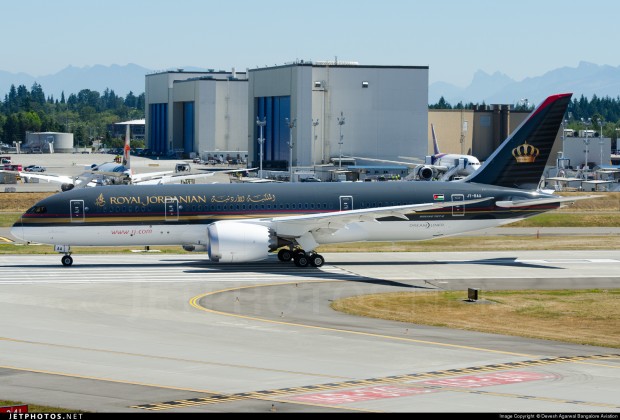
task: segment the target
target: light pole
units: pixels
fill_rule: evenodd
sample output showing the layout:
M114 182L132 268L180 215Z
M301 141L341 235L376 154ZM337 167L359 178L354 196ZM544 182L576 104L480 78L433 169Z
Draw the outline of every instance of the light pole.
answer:
M588 163L588 155L590 139L588 138L589 131L586 127L585 133L585 137L584 142L586 146L585 153L584 174L584 179L588 181L588 172L589 168ZM588 125L591 121L591 118L588 118ZM589 126L587 125L586 125L587 128Z
M260 147L260 151L259 153L260 159L259 178L263 179L263 147L265 139L264 140L263 133L263 128L266 124L266 116L265 118L264 116L262 120L260 120L257 115L256 123L259 127L260 131L260 135L258 140Z
M337 118L339 126L340 133L339 140L338 145L339 143L339 169L341 169L342 165L342 150L343 140L342 127L345 123L345 116L344 118L343 113L341 110L341 116Z
M289 140L288 144L289 148L289 182L293 182L293 127L294 129L296 123L296 119L291 120L290 122L288 118L285 118L286 124L288 125L289 129Z
M316 164L316 162L315 155L316 155L315 150L315 145L317 138L316 131L316 127L319 123L319 119L317 118L315 121L313 118L312 122L313 128L313 166L317 165Z
M563 119L562 122L562 158L566 157L565 156L565 129L567 121L568 120Z

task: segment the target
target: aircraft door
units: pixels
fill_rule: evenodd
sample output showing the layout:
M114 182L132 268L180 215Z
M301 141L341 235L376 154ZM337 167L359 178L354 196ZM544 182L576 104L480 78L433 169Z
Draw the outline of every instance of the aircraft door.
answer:
M84 222L85 215L85 211L84 200L70 200L70 217L72 223L79 222Z
M173 197L165 197L165 221L167 222L174 221L178 221L179 217L179 209L178 202L177 198Z
M340 196L340 211L354 210L353 209L353 197L351 196Z
M464 216L465 212L464 206L462 205L456 205L452 206L452 215L455 216ZM453 194L450 199L454 202L464 201L464 195L462 194Z

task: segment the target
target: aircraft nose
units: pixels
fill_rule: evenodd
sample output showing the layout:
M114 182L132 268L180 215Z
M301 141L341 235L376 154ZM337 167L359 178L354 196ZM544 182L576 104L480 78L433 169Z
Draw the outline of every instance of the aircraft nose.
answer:
M14 223L10 230L10 234L14 237L23 241L25 241L23 232L23 228L22 224L21 217L20 217L17 222Z

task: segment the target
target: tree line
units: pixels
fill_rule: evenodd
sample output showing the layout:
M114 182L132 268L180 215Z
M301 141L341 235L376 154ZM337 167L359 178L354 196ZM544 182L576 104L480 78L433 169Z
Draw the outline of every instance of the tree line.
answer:
M578 98L573 98L568 107L565 117L565 128L570 128L575 130L586 129L593 129L599 131L599 127L602 126L603 136L617 139L619 132L615 130L620 128L620 96L615 98L605 97L599 97L594 94L590 100L582 95ZM429 109L467 109L472 110L486 105L484 102L481 104L468 103L464 104L461 102L453 106L442 97L436 104L429 105ZM514 105L512 109L518 111L530 111L534 109L534 105L528 105L523 103L519 103Z
M145 118L145 102L144 93L137 95L130 91L124 98L117 95L113 90L107 89L101 94L96 91L84 89L76 94L70 94L66 99L63 91L60 98L45 95L42 86L35 82L30 89L23 85L16 87L12 85L0 105L0 142L11 145L15 142L25 141L26 132L70 132L74 134L74 141L80 145L90 145L94 139L104 139L108 145L112 139L109 128L112 124L122 121Z
M93 139L103 139L109 145L112 140L108 127L117 122L145 118L145 96L143 92L137 96L131 91L123 98L110 89L106 89L102 94L94 90L84 89L76 94L70 94L66 99L63 91L59 99L52 96L46 96L41 85L35 82L29 91L25 85L12 86L0 104L0 142L11 145L15 142L24 141L26 132L72 132L77 144L85 145L92 144ZM614 98L606 97L600 98L594 94L590 100L582 95L578 98L573 98L568 107L565 127L577 130L587 128L597 129L602 121L603 136L617 139L620 126L620 97ZM475 109L486 104L460 102L453 106L442 97L437 103L429 105L429 109ZM531 111L533 106L522 103L512 106L515 111Z

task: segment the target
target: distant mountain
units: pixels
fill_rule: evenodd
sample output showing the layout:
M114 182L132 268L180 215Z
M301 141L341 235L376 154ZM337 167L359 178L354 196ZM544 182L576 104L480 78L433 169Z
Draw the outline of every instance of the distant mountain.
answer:
M540 76L527 78L519 82L515 81L507 76L497 72L491 75L481 71L476 72L470 85L462 88L442 82L433 83L429 87L429 103L433 104L438 102L442 95L449 104L456 105L460 100L464 103L509 104L514 104L523 99L527 99L531 105L536 106L549 95L557 93L573 93L573 97L578 98L582 95L587 98L591 98L595 94L599 97L608 96L614 98L620 96L620 67L604 66L581 61L577 67L564 67L550 71Z
M80 67L69 66L57 73L36 78L24 73L15 74L0 70L0 98L4 97L12 85L18 86L23 85L30 89L35 82L41 85L46 97L52 96L59 100L63 90L66 98L73 93L77 94L80 90L89 89L102 93L107 89L113 90L116 95L124 97L131 91L137 96L145 91L145 75L153 71L132 63L123 66L117 65L106 66L97 65L79 68Z
M429 87L429 104L438 103L441 96L452 105L459 103L516 104L519 100L526 99L534 106L550 94L572 92L577 99L582 95L589 99L595 94L600 97L608 96L614 98L620 96L620 66L618 67L581 62L577 67L564 67L550 71L540 76L530 77L518 82L499 72L490 75L480 70L475 73L470 85L463 88L444 82L434 82ZM46 96L58 99L63 91L66 97L83 89L95 90L101 93L107 88L113 90L118 96L125 96L131 91L138 96L145 91L145 75L155 71L135 64L128 64L123 66L117 65L106 66L100 65L81 67L69 66L57 73L36 78L25 73L11 73L0 70L0 101L12 86L25 85L29 90L36 81L41 85ZM207 71L207 69L190 66L183 66L186 71Z

